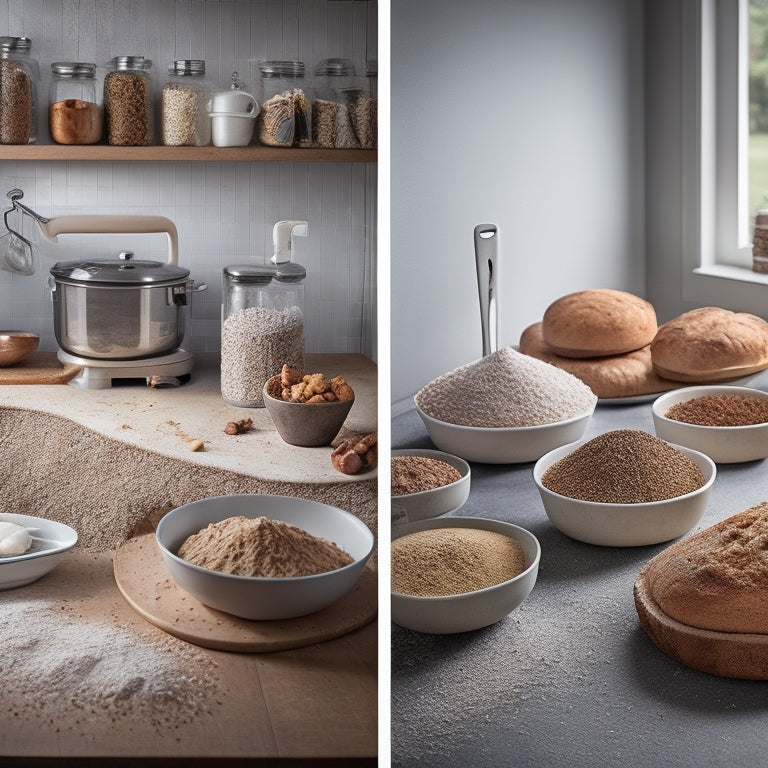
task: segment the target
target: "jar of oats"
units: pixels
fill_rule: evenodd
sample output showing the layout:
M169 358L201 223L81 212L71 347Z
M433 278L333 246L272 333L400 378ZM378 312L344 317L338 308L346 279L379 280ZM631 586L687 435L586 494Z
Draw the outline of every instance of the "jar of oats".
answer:
M280 372L284 363L303 370L305 345L304 324L304 279L307 271L300 265L289 261L272 264L252 264L227 266L223 271L222 331L221 344L221 396L231 405L242 407L264 407L263 388L267 380Z
M80 62L53 62L51 66L52 73L49 91L49 126L52 140L56 143L70 145L88 145L98 143L102 135L102 111L98 101L96 70L96 64Z
M110 61L109 70L104 79L104 114L107 132L107 140L110 145L123 146L143 146L152 144L153 136L152 86L150 73L152 62L143 56L116 56Z
M213 88L206 78L205 61L197 59L176 60L169 68L167 80L163 88L161 98L161 141L164 146L208 146L211 142L211 119L208 113L208 102L213 92Z
M287 147L312 147L312 121L311 94L305 82L305 64L300 61L262 61L257 62L260 76L259 98L260 110L257 120L256 133L260 143L268 146Z
M357 77L351 60L340 58L330 58L322 61L315 67L314 74L315 96L312 107L315 146L324 148L351 149L361 147L353 126L352 108L367 90L367 83L363 84Z
M0 37L0 144L25 144L34 143L37 139L37 86L39 79L39 66L36 60L31 57L31 40L25 37Z

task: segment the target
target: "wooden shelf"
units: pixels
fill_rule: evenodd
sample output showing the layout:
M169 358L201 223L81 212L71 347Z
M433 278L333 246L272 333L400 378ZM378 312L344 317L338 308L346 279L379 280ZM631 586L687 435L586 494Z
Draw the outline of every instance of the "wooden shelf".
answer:
M377 162L377 150L352 150L281 148L259 146L237 147L173 147L163 146L127 147L104 145L33 145L0 145L0 161L13 160L36 161L86 160L97 161L153 161L270 162L319 162L324 163Z

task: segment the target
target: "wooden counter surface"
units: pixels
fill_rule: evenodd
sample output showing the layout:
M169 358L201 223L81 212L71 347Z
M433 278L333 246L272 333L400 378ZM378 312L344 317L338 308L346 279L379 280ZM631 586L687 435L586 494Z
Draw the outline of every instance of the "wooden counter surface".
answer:
M192 646L198 658L203 654L216 662L216 690L207 704L208 711L194 716L190 722L166 728L130 716L120 717L88 711L87 701L73 711L64 698L58 711L38 710L34 691L21 695L5 682L0 718L0 765L202 765L374 765L377 746L377 631L375 622L335 640L294 650L260 654L225 653ZM121 632L149 637L156 632L163 641L187 645L149 624L129 607L114 583L111 552L94 554L72 551L49 575L29 586L0 593L0 616L13 599L28 601L44 595L61 601L60 609L82 621L106 621ZM56 637L35 637L31 627L29 641L56 642ZM40 669L39 686L44 686L52 670ZM109 663L109 649L104 650L103 663Z

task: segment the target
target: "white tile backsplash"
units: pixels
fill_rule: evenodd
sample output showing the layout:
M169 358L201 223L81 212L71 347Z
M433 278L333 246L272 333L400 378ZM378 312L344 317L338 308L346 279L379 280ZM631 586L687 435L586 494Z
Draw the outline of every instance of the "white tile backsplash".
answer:
M368 235L376 208L376 165L360 163L305 163L0 161L0 206L8 190L17 187L24 191L23 202L46 217L79 213L159 214L171 218L179 231L179 262L209 289L193 296L184 347L191 351L216 351L220 342L221 269L232 263L262 263L272 255L272 224L285 218L309 221L308 238L297 238L294 259L306 266L306 331L308 352L360 352L376 359L375 238ZM205 58L209 78L225 88L234 68L251 83L250 59L299 57L310 69L318 60L331 56L351 57L361 73L367 58L376 58L376 3L359 0L0 0L0 34L23 35L32 39L32 54L41 64L39 142L49 144L46 119L50 62L62 59L96 61L101 68L113 55L139 53L151 57L158 91L169 62L176 58ZM144 258L165 259L168 239L161 235L63 235L55 245L37 235L40 265L35 276L23 276L0 270L0 326L39 332L42 349L56 349L47 271L58 260L114 254L131 249Z

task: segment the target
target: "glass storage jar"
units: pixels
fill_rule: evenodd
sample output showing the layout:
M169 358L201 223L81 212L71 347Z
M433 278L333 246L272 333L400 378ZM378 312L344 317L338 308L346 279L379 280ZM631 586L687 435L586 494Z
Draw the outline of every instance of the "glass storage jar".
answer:
M102 136L102 111L98 101L96 70L96 64L80 62L55 62L51 64L52 76L49 91L49 127L52 140L56 143L70 145L88 145L98 143Z
M264 407L263 388L267 380L280 372L284 364L304 370L305 337L304 332L304 289L305 267L291 262L267 265L233 265L223 269L222 331L221 346L221 393L225 401L232 405L242 407Z
M211 119L208 113L208 101L214 90L206 78L204 60L193 59L175 60L169 68L169 74L161 94L161 141L164 146L208 146L211 142Z
M305 84L305 67L302 61L259 61L260 84L259 95L260 111L257 117L257 137L260 143L268 146L289 147L312 147L311 95Z
M313 102L312 113L315 145L324 148L351 149L361 147L353 128L350 106L364 90L363 85L357 80L351 60L340 58L329 58L320 62L314 70L315 82L315 98Z
M37 90L39 78L39 66L36 60L31 57L31 39L24 37L0 37L0 144L27 144L37 142Z
M107 140L110 145L125 146L143 146L152 144L153 138L152 86L150 73L152 61L142 56L116 56L110 61L109 70L104 79L104 115L107 132Z
M377 61L367 61L366 66L366 81L363 88L352 87L348 92L349 98L349 107L352 125L360 147L364 149L376 149L377 142Z

